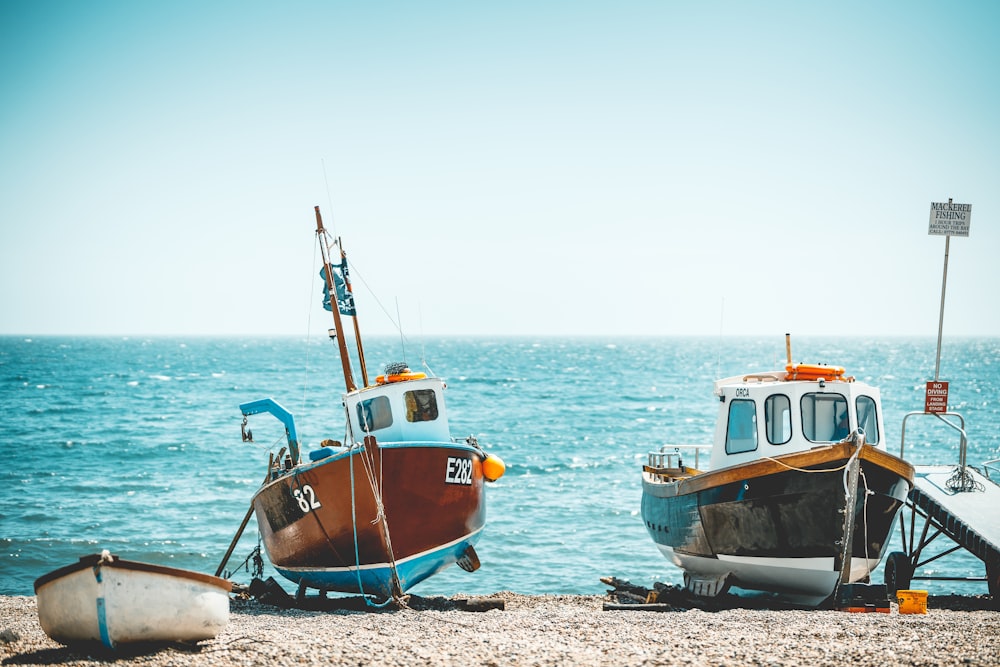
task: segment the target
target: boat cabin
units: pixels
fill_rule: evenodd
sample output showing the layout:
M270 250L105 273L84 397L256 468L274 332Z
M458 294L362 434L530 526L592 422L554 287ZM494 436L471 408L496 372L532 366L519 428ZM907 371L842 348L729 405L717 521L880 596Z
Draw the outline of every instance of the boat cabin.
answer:
M380 377L381 382L350 393L344 397L353 440L360 441L367 435L373 435L379 443L414 441L447 442L451 440L443 395L445 384L441 378L425 377L421 374L408 374L421 377L398 379L394 376Z
M863 430L866 443L885 450L879 389L839 375L833 378L795 379L791 372L777 371L773 372L726 378L715 382L715 393L720 399L720 403L710 467L715 470L767 457L802 451L840 441L859 428Z

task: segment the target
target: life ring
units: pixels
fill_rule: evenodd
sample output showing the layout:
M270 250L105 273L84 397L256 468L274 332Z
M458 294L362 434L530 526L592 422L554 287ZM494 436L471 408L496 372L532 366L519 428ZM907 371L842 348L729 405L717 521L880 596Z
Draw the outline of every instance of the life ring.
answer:
M786 380L836 380L844 380L844 375L845 371L844 367L826 365L824 364L803 364L791 363L786 366Z
M412 372L408 370L400 373L385 375L378 375L375 382L380 385L383 384L422 379L426 378L426 374L422 372Z

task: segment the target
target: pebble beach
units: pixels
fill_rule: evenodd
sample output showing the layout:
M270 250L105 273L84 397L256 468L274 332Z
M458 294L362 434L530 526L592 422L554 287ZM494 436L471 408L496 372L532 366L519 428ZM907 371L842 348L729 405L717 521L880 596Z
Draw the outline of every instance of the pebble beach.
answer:
M503 605L503 609L474 612L450 609L406 608L375 610L342 609L317 611L277 608L252 599L232 599L229 626L217 638L196 644L134 645L111 650L100 647L67 647L50 640L39 626L34 596L0 596L0 665L123 665L213 667L308 665L461 666L472 665L764 665L853 665L1000 665L1000 614L976 598L930 599L927 614L900 614L894 602L890 613L852 613L828 610L783 610L732 608L713 611L693 609L659 612L603 609L608 598L600 596L529 596L500 592L481 599Z

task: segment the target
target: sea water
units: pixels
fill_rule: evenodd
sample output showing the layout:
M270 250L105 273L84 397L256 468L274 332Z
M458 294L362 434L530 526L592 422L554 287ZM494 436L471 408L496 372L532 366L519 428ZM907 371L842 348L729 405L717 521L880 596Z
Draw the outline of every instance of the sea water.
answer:
M239 403L270 396L293 412L305 453L325 438L343 439L342 376L337 350L327 339L273 338L2 337L0 345L0 595L31 595L36 577L104 548L128 558L214 574L265 474L268 457L286 444L279 423L266 415L250 418L256 441L242 443ZM529 594L596 594L606 589L599 578L613 576L638 584L679 583L683 575L656 550L639 516L641 468L649 452L666 444L709 444L718 410L711 383L721 377L784 367L784 336L769 338L432 338L404 345L397 339L368 339L365 351L372 377L387 363L402 360L447 379L446 398L454 437L472 436L507 463L507 474L487 488L487 528L477 548L483 567L472 575L455 566L427 580L411 591L421 595L483 594L505 590ZM888 450L898 454L904 414L924 409L925 382L934 379L936 340L932 338L829 339L801 337L793 342L796 362L842 364L852 376L881 388ZM1000 339L945 339L939 379L950 381L950 407L965 418L970 465L1000 457ZM958 464L959 437L945 429L907 424L906 458L916 464ZM923 573L936 576L983 577L983 563L963 549L933 562ZM260 541L252 518L226 567L235 582L249 583L251 572L242 565ZM917 581L912 585L937 593L985 594L985 582ZM953 546L943 537L933 553ZM900 549L898 524L891 549ZM295 585L275 576L291 593ZM275 574L265 560L265 577ZM882 581L881 566L872 579Z

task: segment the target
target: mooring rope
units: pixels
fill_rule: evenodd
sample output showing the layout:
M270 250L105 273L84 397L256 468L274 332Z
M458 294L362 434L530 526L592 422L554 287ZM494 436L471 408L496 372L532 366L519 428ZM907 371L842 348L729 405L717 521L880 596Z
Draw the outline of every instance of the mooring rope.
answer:
M376 518L371 523L376 526L378 521L382 522L384 535L392 578L392 583L395 590L392 597L402 596L402 590L395 559L381 490L384 478L383 473L383 457L379 456L379 469L377 476L374 469L373 454L365 442L365 453L362 459L377 508ZM379 447L373 438L372 449Z
M356 494L354 480L354 457L353 453L349 453L349 468L351 484L351 500L352 522L356 565L355 569L356 573L359 591L367 606L379 608L387 606L392 598L388 598L384 603L376 603L369 598L369 594L365 593L363 582L361 576L358 531L357 533Z
M855 451L849 458L845 465L840 468L844 470L843 481L843 485L845 492L845 497L849 500L851 497L851 491L849 487L849 479L850 475L849 466L859 457L864 441L855 434L852 439L856 445ZM846 505L844 510L847 511ZM844 539L848 539L847 535Z
M981 492L985 491L985 487L980 483L965 469L961 467L956 467L951 476L945 483L946 487L951 491L956 492L966 492L970 491Z
M378 608L383 608L394 602L401 607L406 607L398 577L395 560L389 539L388 523L383 523L385 529L384 534L386 539L391 572L394 585L389 597L382 603L373 602L369 594L365 592L361 575L361 571L356 503L356 489L354 479L354 455L352 451L349 456L351 487L351 505L356 567L355 568L359 591L367 606ZM357 455L361 457L377 508L376 519L371 523L376 524L380 519L385 522L385 514L380 491L376 487L376 483L369 471L370 466L359 446ZM366 446L364 452L369 453Z
M845 469L850 465L851 459L850 459L843 465L836 468L828 469L809 469L799 468L783 462L777 459L771 457L763 456L762 458L774 462L787 469L804 473L828 473L837 472Z
M843 465L836 468L826 469L806 469L793 466L773 457L766 456L762 456L761 459L768 460L790 470L806 473L830 473L845 470L860 453L863 442L858 444L854 452ZM851 442L858 443L858 435L856 431L855 433L841 441L841 443ZM846 490L846 478L845 480L845 492Z
M859 474L865 487L865 494L863 504L863 520L865 547L865 554L866 576L870 575L873 568L870 567L869 544L867 515L868 505L868 496L875 494L869 489L864 471L859 468Z

